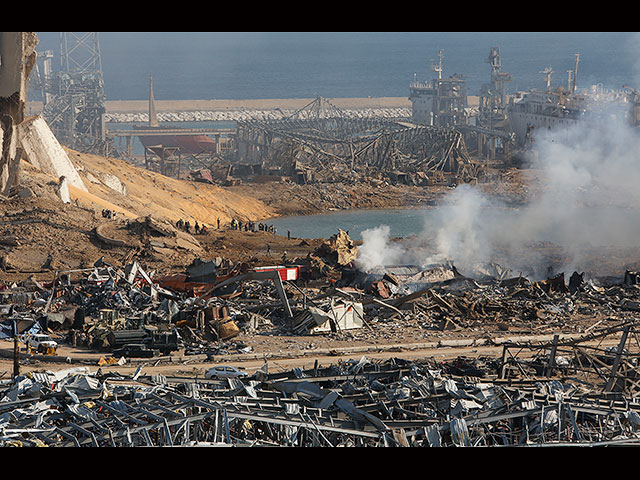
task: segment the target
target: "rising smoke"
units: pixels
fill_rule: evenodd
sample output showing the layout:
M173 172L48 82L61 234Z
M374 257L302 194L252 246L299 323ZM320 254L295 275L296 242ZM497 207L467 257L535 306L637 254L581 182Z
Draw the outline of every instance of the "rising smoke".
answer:
M535 279L546 278L551 271L549 252L539 246L549 244L560 249L562 253L553 266L553 272L589 271L588 253L603 247L628 247L636 245L640 232L640 138L625 118L599 108L599 114L569 128L538 132L535 136L535 154L530 167L540 177L541 191L528 200L526 204L516 209L508 208L498 200L483 194L479 187L463 184L449 194L435 216L430 216L417 240L402 243L403 247L391 243L389 228L380 227L363 232L363 242L356 265L365 271L377 266L397 264L398 259L423 266L450 261L462 272L472 276L479 266L494 262L516 274L521 273Z

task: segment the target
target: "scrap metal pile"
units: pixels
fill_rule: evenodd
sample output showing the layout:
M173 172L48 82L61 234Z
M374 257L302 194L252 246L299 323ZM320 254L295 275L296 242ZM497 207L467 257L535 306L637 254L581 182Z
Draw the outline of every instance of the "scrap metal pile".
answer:
M223 261L195 262L173 283L145 271L136 261L121 269L98 260L92 269L58 273L51 283L31 281L2 290L1 334L8 340L16 332L52 331L71 344L88 346L120 357L170 355L182 348L185 356L205 353L204 358L251 351L251 346L236 341L239 333L293 336L321 335L369 340L393 329L439 335L452 330L472 333L466 345L495 347L496 354L442 361L434 358L374 360L367 358L274 373L266 354L263 367L252 375L229 378L145 376L143 362L134 375L119 374L112 362L108 373L83 367L54 372L33 372L0 381L0 445L102 446L175 445L390 446L599 445L634 444L640 442L640 363L639 332L640 288L638 272L627 271L619 278L586 278L574 271L567 284L563 273L538 282L510 276L495 263L475 271L474 279L460 274L453 264L388 267L366 273L352 267L357 250L345 232L339 231L303 263L259 269ZM72 282L70 274L82 274Z
M222 281L217 284L215 292L212 284L197 284L208 287L209 292L193 293L165 288L158 283L136 262L126 265L122 270L100 260L91 268L56 273L52 282L39 282L32 279L0 291L2 307L0 314L0 337L5 339L43 332L54 334L58 340L76 347L81 347L128 357L146 357L167 354L186 347L186 353L208 347L214 350L238 335L241 328L257 328L261 322L251 314L226 302L225 298L234 297L240 293L234 284L230 290L224 290ZM248 279L244 284L244 292L254 300L261 299L269 303L277 289L261 281ZM220 262L218 271L239 272L237 268L221 268L229 262ZM230 275L230 279L242 282L246 275ZM273 279L273 274L264 274L264 279ZM72 281L71 275L83 275ZM132 344L140 347L132 350Z
M324 276L328 267L319 257L309 256L298 263L284 266L251 267L247 264L219 258L208 261L197 259L186 270L184 274L160 275L145 271L137 261L120 268L107 263L101 258L90 268L56 272L52 281L37 281L32 277L20 284L0 285L0 338L7 340L43 333L51 334L57 342L111 354L117 358L166 356L184 348L185 355L211 355L223 352L247 352L247 346L233 339L241 333L254 333L264 329L275 335L289 334L294 313L291 304L298 310L307 303L307 296L298 284ZM338 244L332 238L328 244L333 245L326 254L334 261L352 261L355 248L343 231Z
M277 168L285 175L304 175L323 181L332 181L359 175L374 178L382 172L386 176L392 176L397 181L419 183L428 180L427 174L446 171L472 177L477 176L477 167L470 160L462 133L452 129L404 123L399 119L369 118L350 118L325 99L319 97L311 103L282 120L239 122L237 136L238 154L245 162L262 165L262 172Z
M199 379L145 375L141 366L133 375L87 371L86 367L53 373L31 373L0 384L0 445L5 446L314 446L330 447L341 446L405 447L528 445L602 445L637 444L640 440L640 404L623 398L598 395L581 384L552 378L515 382L500 381L494 377L500 363L491 359L413 362L397 359L376 362L363 357L326 367L270 373L268 363L251 377L223 379Z

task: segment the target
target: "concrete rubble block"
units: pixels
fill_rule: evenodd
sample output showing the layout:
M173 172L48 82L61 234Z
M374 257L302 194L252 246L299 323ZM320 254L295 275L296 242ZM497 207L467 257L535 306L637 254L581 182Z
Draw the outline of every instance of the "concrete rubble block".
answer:
M28 187L25 187L20 190L17 194L18 197L24 199L32 198L36 196L36 195L32 189Z
M102 183L111 189L123 195L127 196L127 188L125 184L115 175L106 173L101 176Z
M68 185L68 182L66 178L67 177L61 176L59 182L57 189L58 194L60 198L63 203L70 203L71 200L70 197Z
M41 170L58 178L64 176L69 184L83 191L88 192L88 190L73 164L42 116L34 116L27 119L17 126L19 140L28 162Z
M325 257L329 259L333 262L343 266L355 261L359 250L346 232L338 228L338 233L329 238L324 244L319 247L316 253L322 257Z

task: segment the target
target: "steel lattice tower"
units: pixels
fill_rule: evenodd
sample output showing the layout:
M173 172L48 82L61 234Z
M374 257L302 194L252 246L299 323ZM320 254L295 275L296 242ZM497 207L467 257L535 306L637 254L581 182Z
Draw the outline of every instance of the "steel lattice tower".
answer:
M107 155L109 150L105 132L104 115L106 108L98 32L60 32L60 71L52 73L46 81L46 91L52 99L46 102L43 109L43 115L60 142L79 151Z

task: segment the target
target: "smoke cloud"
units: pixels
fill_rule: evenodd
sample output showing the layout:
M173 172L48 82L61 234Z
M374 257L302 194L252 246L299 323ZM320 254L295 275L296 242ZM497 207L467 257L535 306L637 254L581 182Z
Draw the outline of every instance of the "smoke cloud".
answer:
M620 111L610 110L608 106L599 105L591 110L599 112L574 126L555 130L540 131L535 134L535 153L532 157L530 171L538 176L542 188L520 208L509 208L498 200L483 194L479 186L461 185L449 194L435 216L431 215L418 239L391 245L389 228L379 227L362 233L363 241L356 265L367 271L375 262L379 265L394 265L398 259L423 266L450 261L463 273L471 275L480 266L492 262L535 279L547 278L553 262L553 271L588 271L588 254L600 247L634 247L640 230L640 137ZM546 246L554 246L556 254L554 258Z
M363 245L367 247L359 249L357 261L357 265L362 269L368 271L381 266L397 264L401 261L404 253L404 249L398 245L394 244L390 242L390 227L386 225L382 225L378 227L366 230L362 232Z

